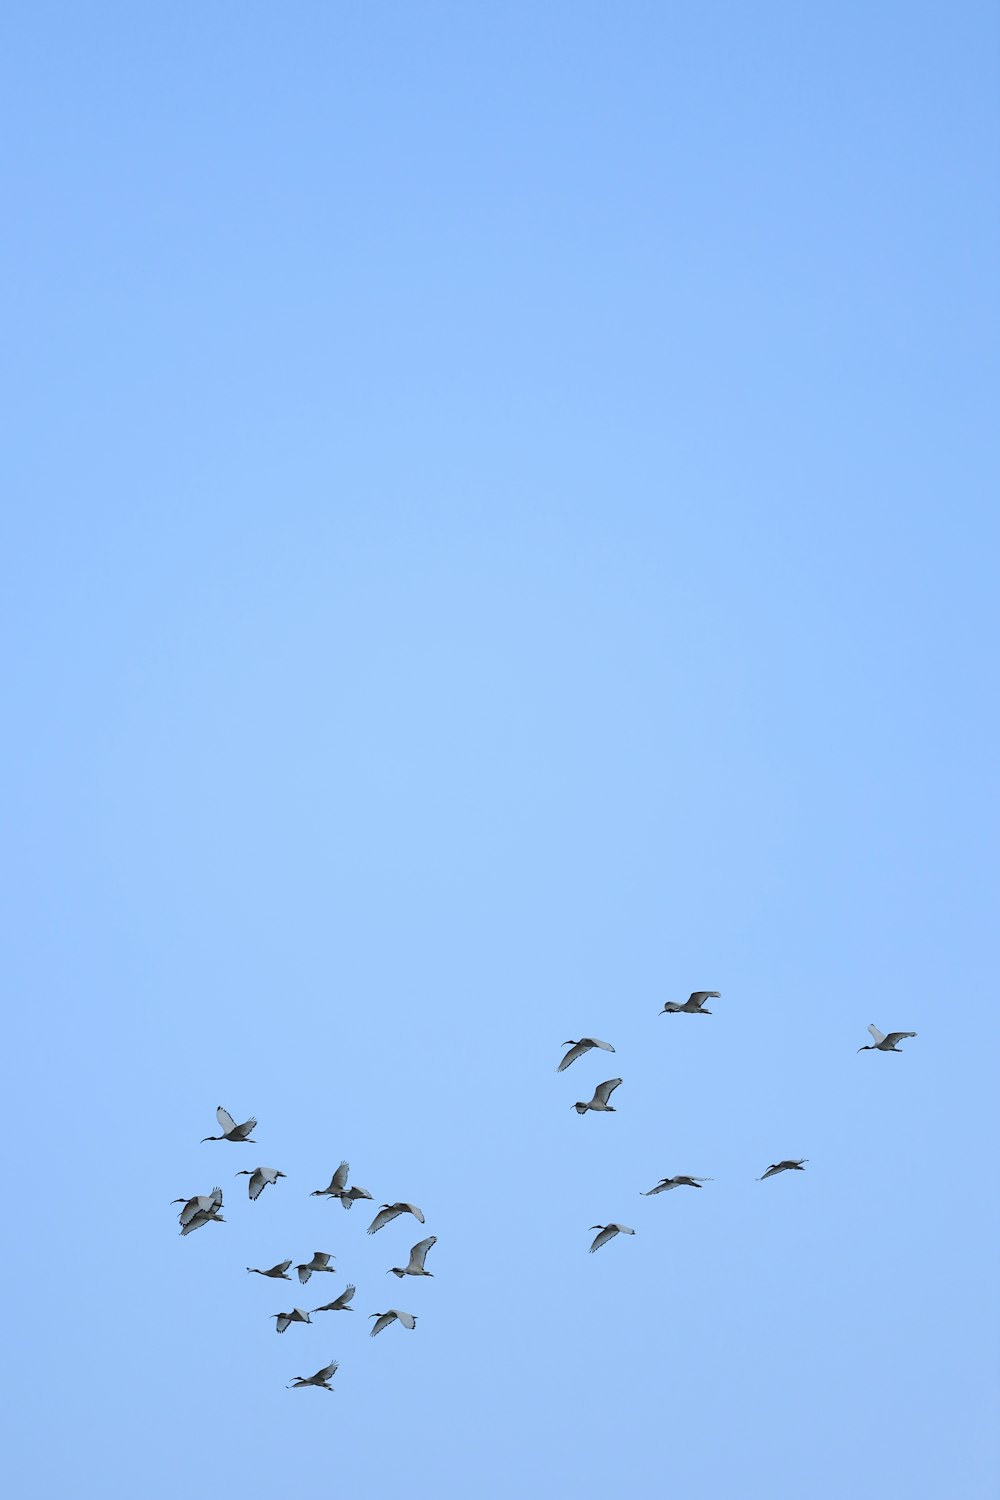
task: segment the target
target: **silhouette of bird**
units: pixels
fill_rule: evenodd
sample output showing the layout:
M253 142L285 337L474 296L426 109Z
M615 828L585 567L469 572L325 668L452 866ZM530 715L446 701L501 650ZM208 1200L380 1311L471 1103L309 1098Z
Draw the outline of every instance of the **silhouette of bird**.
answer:
M557 1071L563 1071L579 1058L594 1048L612 1053L616 1050L611 1044L597 1039L589 1038L581 1038L578 1042L568 1041L562 1045L570 1047L570 1051L564 1055L557 1067Z
M259 1197L265 1186L275 1184L278 1178L284 1178L287 1174L269 1167L259 1166L251 1172L246 1168L234 1175L247 1175L251 1178L248 1187L250 1201L254 1201Z
M309 1377L296 1377L287 1388L292 1389L304 1388L310 1386L323 1389L333 1393L333 1388L328 1383L338 1368L338 1362L335 1361Z
M346 1209L350 1209L358 1198L371 1199L372 1195L362 1188L355 1188L347 1189L346 1185L349 1172L349 1164L343 1160L334 1173L329 1184L326 1188L313 1191L310 1196L327 1196L340 1199L342 1206Z
M908 1031L883 1034L872 1022L867 1028L873 1039L873 1043L859 1048L859 1052L863 1050L879 1050L885 1052L899 1052L898 1042L907 1038L916 1037L917 1033Z
M279 1279L290 1280L291 1278L286 1274L292 1263L290 1258L267 1269L254 1268L246 1267L248 1273L253 1273L274 1279Z
M315 1252L310 1262L297 1265L296 1268L300 1284L307 1284L313 1272L326 1272L335 1273L335 1268L329 1265L329 1261L333 1258L331 1254L323 1252Z
M789 1170L804 1170L804 1164L808 1159L793 1160L787 1159L776 1164L772 1164L758 1180L763 1181L781 1172Z
M431 1236L414 1245L411 1249L408 1264L404 1267L392 1267L388 1273L395 1274L399 1279L405 1275L431 1276L434 1274L424 1269L424 1263L426 1256L430 1249L436 1242L437 1236Z
M231 1115L221 1105L216 1110L218 1123L222 1128L223 1134L219 1136L210 1136L202 1139L202 1143L209 1141L225 1140L237 1143L252 1143L251 1133L258 1122L254 1117L237 1126Z
M206 1214L215 1216L222 1205L222 1191L220 1187L214 1187L210 1195L200 1195L185 1199L172 1200L171 1206L177 1203L183 1203L178 1219L183 1228L198 1213Z
M635 1230L618 1223L612 1223L605 1226L597 1225L590 1226L591 1229L600 1230L589 1249L592 1254L620 1233L634 1236Z
M282 1312L270 1316L276 1319L276 1332L282 1334L292 1322L309 1323L311 1320L309 1312L294 1307L290 1312Z
M312 1309L313 1312L346 1310L353 1311L348 1305L355 1295L356 1287L350 1283L338 1297L331 1302L320 1307Z
M682 1003L667 1001L659 1014L687 1013L687 1014L710 1015L713 1013L704 1008L704 1002L709 998L721 998L720 992L712 991L696 991L691 993L686 1001Z
M572 1106L580 1116L590 1110L601 1112L616 1112L614 1106L609 1105L608 1100L613 1092L622 1082L621 1077L600 1083L597 1087L592 1098L589 1102L578 1101Z
M180 1228L180 1235L184 1236L202 1227L209 1222L222 1223L227 1221L217 1212L207 1212L199 1210Z
M684 1175L679 1175L674 1177L661 1179L650 1191L640 1194L644 1196L652 1196L682 1186L699 1188L703 1182L713 1180L709 1178L703 1178Z
M402 1202L398 1202L391 1204L382 1204L366 1233L373 1234L400 1215L408 1212L422 1224L426 1221L424 1215L420 1209L414 1205Z
M377 1320L369 1334L373 1337L390 1325L393 1321L398 1320L403 1327L412 1331L415 1327L416 1317L410 1313L400 1310L392 1309L380 1314L375 1313L368 1316Z

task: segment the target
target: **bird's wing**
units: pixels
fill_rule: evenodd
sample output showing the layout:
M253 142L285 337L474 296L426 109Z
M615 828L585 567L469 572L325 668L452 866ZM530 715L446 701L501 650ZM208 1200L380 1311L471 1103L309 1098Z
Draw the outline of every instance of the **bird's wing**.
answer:
M330 1190L339 1192L343 1190L346 1184L349 1172L349 1163L343 1160L333 1175L330 1185Z
M276 1316L276 1331L280 1334L286 1330L292 1320L291 1315L283 1313Z
M557 1071L562 1071L587 1052L590 1048L591 1044L586 1041L580 1041L572 1046L560 1061L557 1067Z
M606 1104L612 1093L622 1082L621 1077L616 1079L608 1080L603 1082L596 1087L594 1096L600 1103Z
M224 1107L219 1106L216 1112L219 1125L226 1134L236 1128L236 1122Z
M251 1201L255 1201L259 1196L266 1184L266 1180L260 1168L253 1172L249 1182L249 1196Z
M257 1125L256 1117L252 1117L235 1128L244 1136L248 1136Z
M586 1039L591 1047L596 1048L607 1052L614 1053L615 1049L612 1045L599 1039L590 1038Z
M397 1217L403 1210L398 1204L379 1211L368 1228L367 1233L373 1234Z
M198 1210L191 1219L182 1226L180 1233L183 1236L198 1229L215 1217L214 1215L208 1215Z
M210 1196L209 1202L218 1208L222 1207L223 1194L221 1187L214 1187Z
M187 1201L181 1210L179 1216L179 1221L182 1226L188 1224L195 1214L201 1211L199 1207L199 1199L196 1197Z
M370 1336L374 1337L391 1323L397 1315L393 1312L386 1312L379 1316L373 1326Z
M654 1186L655 1187L642 1195L649 1196L656 1195L671 1188L675 1185L671 1179L663 1179Z
M362 1199L371 1200L372 1196L370 1192L358 1186L352 1186L344 1198L350 1198L352 1202Z
M404 1211L408 1211L412 1216L416 1218L419 1223L423 1224L425 1221L424 1213L416 1206L411 1204L404 1204L402 1207Z
M409 1267L422 1271L427 1254L432 1246L436 1243L437 1236L431 1236L413 1246L410 1253Z
M292 1264L291 1258L272 1267L266 1274L273 1275L277 1274L284 1275L288 1270Z
M916 1032L894 1032L887 1035L885 1039L890 1046L894 1046L903 1039L916 1037Z
M323 1270L328 1269L331 1257L331 1253L321 1252L315 1252L312 1261L312 1266L314 1270Z
M615 1229L620 1233L630 1235L634 1235L635 1233L634 1229L619 1223L612 1226Z
M312 1273L311 1268L305 1264L296 1266L299 1282L304 1285L309 1281Z
M590 1253L594 1252L610 1241L618 1232L617 1227L613 1225L609 1225L599 1232L595 1238L590 1248Z
M405 1329L413 1330L415 1326L415 1316L408 1312L400 1310L393 1310L395 1316L401 1323Z
M770 1177L781 1171L783 1168L782 1164L771 1164L768 1168L762 1175L761 1180L765 1180Z
M721 998L721 993L714 991L695 991L690 994L687 1003L702 1006L708 998Z
M333 1307L342 1311L353 1298L357 1289L354 1284L349 1284L335 1301Z
M872 1022L867 1028L877 1046L886 1040L885 1036Z
M318 1371L312 1376L312 1380L327 1381L332 1378L338 1367L338 1362L334 1361L329 1365Z

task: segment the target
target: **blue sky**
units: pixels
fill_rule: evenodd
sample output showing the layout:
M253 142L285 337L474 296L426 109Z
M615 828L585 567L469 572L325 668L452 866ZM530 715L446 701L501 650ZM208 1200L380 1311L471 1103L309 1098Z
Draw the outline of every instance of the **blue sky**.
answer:
M30 6L2 21L5 489L0 555L5 672L3 925L8 995L9 1194L18 1204L7 1282L9 1465L18 1496L301 1493L537 1496L626 1487L638 1494L980 1500L996 1487L995 939L998 214L998 15L989 4L553 4ZM344 1156L377 1202L402 1196L426 1211L366 1238L367 1214L310 1198ZM301 1289L248 1278L243 1267L333 1250L343 1275ZM168 1200L219 1184L228 1222L180 1240ZM275 1336L269 1313L326 1300L354 1279L358 1310ZM437 1233L432 1282L399 1283L383 1274L421 1233ZM259 1119L256 1147L204 1144L218 1103ZM920 1033L900 1057L858 1053L868 1023ZM656 1014L696 986L722 990L710 1021ZM417 1330L366 1338L367 1314L396 1305L418 1314ZM617 1072L616 1115L577 1117L569 1106ZM261 1162L289 1174L252 1206L235 1171ZM588 1033L616 1045L556 1075L563 1040ZM336 1396L282 1389L337 1357ZM673 1171L713 1177L700 1193L638 1194ZM590 1258L588 1226L612 1218L637 1228ZM809 1157L806 1173L754 1181L783 1155Z

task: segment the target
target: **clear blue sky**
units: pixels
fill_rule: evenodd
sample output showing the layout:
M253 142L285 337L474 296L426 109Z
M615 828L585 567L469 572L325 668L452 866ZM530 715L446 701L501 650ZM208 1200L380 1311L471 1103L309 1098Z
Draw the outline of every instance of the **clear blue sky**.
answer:
M9 8L0 38L5 194L3 379L4 927L8 1076L8 1465L19 1497L326 1494L488 1497L670 1492L689 1500L981 1500L997 1482L996 1073L996 632L1000 19L991 3L44 4ZM308 1197L344 1156L375 1199L412 1198L437 1236L432 1281L398 1283L383 1272L420 1234L406 1219L367 1240L367 1214ZM330 1249L344 1274L303 1290L246 1277L244 1266ZM169 1199L219 1184L230 1221L180 1240ZM275 1337L269 1313L326 1300L353 1278L359 1310ZM259 1119L258 1146L200 1145L219 1104ZM920 1033L901 1056L857 1055L868 1022ZM722 990L710 1021L656 1015L695 986ZM578 1118L568 1106L616 1071L618 1114ZM366 1315L396 1305L418 1313L417 1330L366 1338ZM234 1172L261 1161L289 1174L253 1206ZM562 1041L587 1033L617 1046L556 1075ZM282 1388L336 1356L336 1396ZM673 1171L713 1176L704 1191L638 1196ZM637 1229L590 1258L588 1226L611 1218ZM805 1174L754 1181L783 1154L809 1157Z

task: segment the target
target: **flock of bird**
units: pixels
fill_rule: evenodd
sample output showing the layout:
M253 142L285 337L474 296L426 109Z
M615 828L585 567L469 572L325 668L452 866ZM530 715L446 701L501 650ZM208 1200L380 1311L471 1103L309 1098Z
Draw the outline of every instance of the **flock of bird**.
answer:
M210 1193L172 1201L182 1204L179 1215L181 1237L212 1223L224 1223L222 1189L216 1186ZM293 1323L311 1324L313 1313L349 1312L357 1288L350 1282L334 1299L308 1311L297 1307L272 1314L279 1335ZM325 1188L315 1189L309 1196L337 1199L347 1211L359 1200L372 1200L372 1193L356 1185L348 1186L349 1164L342 1160ZM255 1117L238 1124L221 1105L216 1112L222 1134L205 1137L202 1141L223 1141L235 1144L254 1144ZM424 1263L437 1238L433 1234L413 1245L405 1265L388 1268L396 1278L433 1276ZM366 1232L373 1235L404 1214L424 1225L424 1213L411 1202L381 1203ZM579 1114L616 1112L609 1099L624 1080L615 1077L599 1083L589 1101L576 1101L571 1107ZM556 1067L560 1073L592 1051L615 1052L612 1044L595 1038L585 1037L562 1044L569 1048ZM721 997L720 991L693 991L683 1003L667 1001L660 1014L711 1015L704 1002ZM273 1167L259 1166L236 1173L249 1177L248 1191L250 1202L257 1202L266 1187L273 1186L287 1174ZM315 1251L310 1259L293 1265L301 1285L306 1285L315 1273L337 1274L331 1252ZM396 1321L412 1332L417 1316L405 1310L392 1308L368 1315L375 1322L369 1333L374 1337ZM654 1196L681 1187L700 1189L711 1178L682 1174L662 1178L640 1196ZM867 1027L873 1041L857 1050L899 1051L899 1041L916 1036L915 1032L882 1033L873 1023ZM288 1384L290 1389L314 1387L333 1392L330 1382L339 1365L335 1360L309 1376L297 1376ZM635 1236L634 1228L614 1222L589 1226L597 1232L589 1248L592 1254L620 1235ZM267 1268L247 1267L247 1272L272 1280L290 1281L291 1257ZM785 1171L803 1171L807 1159L786 1159L770 1164L758 1180L764 1181Z
M180 1233L182 1237L210 1223L226 1223L222 1215L223 1199L222 1189L215 1186L211 1193L173 1201L182 1205L179 1213ZM350 1305L357 1289L350 1283L331 1301L308 1310L297 1307L269 1315L275 1320L277 1333L282 1335L292 1323L311 1324L313 1313L355 1311ZM358 1185L348 1187L349 1163L342 1161L332 1176L328 1186L314 1190L309 1196L338 1200L347 1211L359 1200L372 1200L372 1194ZM252 1133L258 1123L254 1117L238 1124L223 1106L215 1111L222 1134L206 1137L202 1141L225 1141L236 1144L255 1144ZM405 1276L430 1277L434 1273L426 1269L426 1257L438 1238L433 1234L413 1245L405 1265L390 1267L388 1272L401 1279ZM410 1202L381 1203L366 1232L373 1235L406 1213L423 1225L425 1220L422 1210ZM268 1186L272 1186L287 1175L274 1167L260 1166L234 1174L249 1176L249 1200L254 1203ZM331 1252L315 1251L310 1259L294 1266L300 1285L306 1285L315 1273L337 1274ZM368 1315L375 1320L370 1332L373 1337L395 1322L412 1332L417 1318L409 1311L393 1308ZM297 1376L290 1382L289 1389L315 1387L333 1392L330 1382L339 1365L335 1360L309 1376ZM293 1264L291 1257L268 1268L246 1267L247 1272L272 1280L290 1281L289 1271Z
M616 1112L616 1107L609 1102L613 1093L623 1082L621 1077L605 1080L597 1085L590 1101L576 1101L572 1107L580 1116L590 1112ZM721 998L721 992L701 990L692 992L685 1002L666 1002L660 1014L685 1014L707 1016L713 1013L705 1007L706 1000ZM585 1036L577 1041L569 1040L562 1044L569 1048L558 1064L557 1071L561 1072L594 1049L614 1054L615 1049L609 1042ZM873 1041L857 1050L899 1051L898 1042L916 1036L916 1032L893 1032L885 1035L873 1023L867 1027ZM680 1187L700 1188L709 1178L681 1174L663 1178L640 1196L653 1196ZM590 1246L590 1253L594 1253L620 1234L634 1236L636 1230L621 1223L613 1222L605 1225L597 1224L589 1227L598 1232ZM757 1181L764 1181L786 1171L802 1171L808 1159L789 1159L770 1164Z

